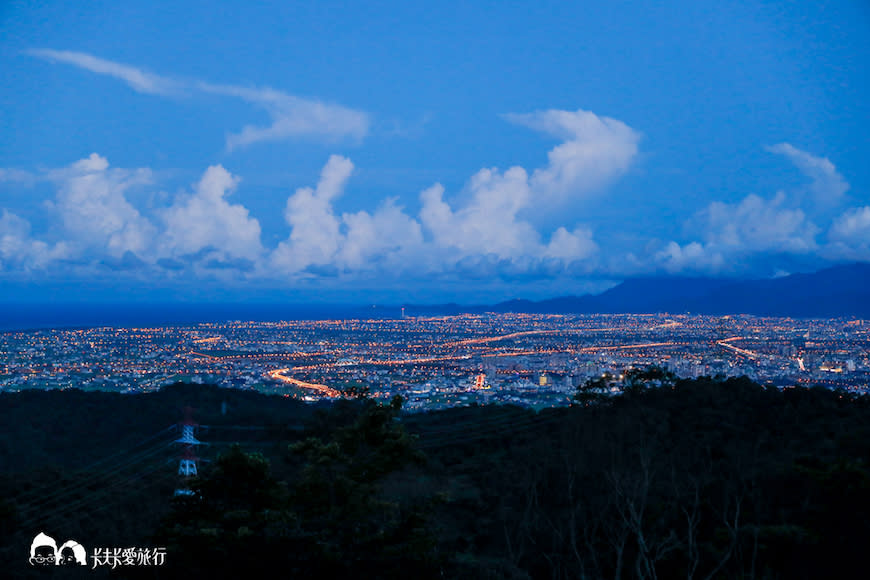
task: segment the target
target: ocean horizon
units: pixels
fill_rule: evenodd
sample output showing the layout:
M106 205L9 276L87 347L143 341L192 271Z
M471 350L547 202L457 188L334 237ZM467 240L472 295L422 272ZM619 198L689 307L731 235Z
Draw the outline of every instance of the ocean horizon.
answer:
M8 302L0 304L0 332L66 328L162 326L223 322L236 320L251 321L314 320L365 318L397 318L401 316L401 306L392 306L349 304L275 304L253 303L93 303L21 303Z

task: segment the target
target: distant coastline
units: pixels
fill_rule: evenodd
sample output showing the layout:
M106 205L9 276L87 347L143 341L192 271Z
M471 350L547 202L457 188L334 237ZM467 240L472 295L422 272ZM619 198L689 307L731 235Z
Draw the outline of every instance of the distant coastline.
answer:
M379 317L398 317L402 314L399 308L342 304L256 304L234 303L218 304L192 303L20 303L0 303L0 332L23 331L58 328L88 328L104 326L120 327L143 326L166 326L235 320L258 321L285 320L323 320L335 318Z
M148 303L138 302L30 303L0 302L0 331L107 326L123 327L156 325L165 326L238 320L253 321L308 320L367 318L399 318L403 315L416 316L498 313L571 314L634 313L687 313L709 315L746 314L760 316L803 318L870 318L870 263L858 263L833 267L809 274L797 274L771 279L750 280L705 278L663 277L629 279L597 295L565 296L538 301L518 299L492 304L434 304L286 303Z

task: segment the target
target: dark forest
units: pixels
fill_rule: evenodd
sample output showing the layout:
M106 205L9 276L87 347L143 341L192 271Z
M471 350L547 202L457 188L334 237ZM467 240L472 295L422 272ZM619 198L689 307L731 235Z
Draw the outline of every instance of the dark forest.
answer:
M775 389L737 378L678 379L651 369L636 373L618 396L602 396L594 381L579 388L573 406L540 411L508 406L474 406L421 414L402 413L402 399L375 402L360 388L333 404L306 405L292 399L201 385L177 384L143 395L75 391L28 391L0 394L0 490L0 557L8 577L238 578L263 576L276 569L289 578L624 578L746 579L860 577L864 547L870 544L870 405L865 397L819 388ZM165 546L164 566L48 570L28 564L30 543L40 530L57 538L75 538L90 550L97 546ZM185 407L191 407L200 441L198 477L182 481L177 474L179 424ZM191 494L174 495L181 486Z

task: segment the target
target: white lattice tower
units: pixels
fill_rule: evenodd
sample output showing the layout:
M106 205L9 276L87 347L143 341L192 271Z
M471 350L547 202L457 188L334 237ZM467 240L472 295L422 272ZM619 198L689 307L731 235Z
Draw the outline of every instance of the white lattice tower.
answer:
M185 417L184 421L180 423L181 429L181 437L173 442L183 445L177 474L186 480L198 475L197 464L199 458L195 455L195 447L203 443L195 438L195 432L197 425L192 418L192 409L186 406L184 410ZM175 490L175 495L192 495L193 492L182 483L182 486Z

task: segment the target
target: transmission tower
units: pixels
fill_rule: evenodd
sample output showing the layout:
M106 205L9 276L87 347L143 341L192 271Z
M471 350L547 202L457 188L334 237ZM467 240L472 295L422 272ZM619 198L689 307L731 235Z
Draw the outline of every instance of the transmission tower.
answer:
M182 446L178 470L178 475L181 476L181 483L174 493L175 496L188 495L194 495L187 485L190 479L198 475L197 467L197 463L199 459L196 455L195 450L196 446L203 444L195 436L195 432L198 424L193 421L192 415L193 409L189 406L184 408L184 420L179 424L181 428L181 437L173 442L183 445Z

